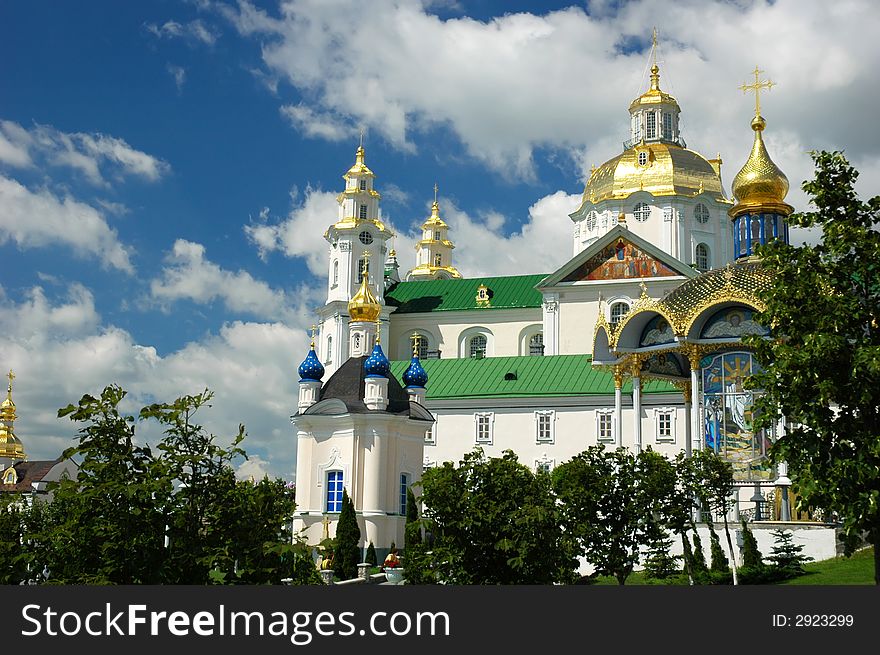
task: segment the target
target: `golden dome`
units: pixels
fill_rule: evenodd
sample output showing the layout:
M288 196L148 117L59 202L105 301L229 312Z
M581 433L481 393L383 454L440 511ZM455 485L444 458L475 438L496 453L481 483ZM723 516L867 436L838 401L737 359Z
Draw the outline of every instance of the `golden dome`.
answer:
M343 177L343 180L353 176L364 176L375 177L373 172L365 165L365 151L362 145L358 147L356 154L356 162L346 173Z
M762 116L758 115L751 121L751 126L755 133L754 143L748 160L735 177L732 184L732 191L738 203L731 211L731 215L741 213L741 209L763 207L779 209L782 204L791 211L790 207L783 202L789 188L789 183L785 175L770 158L761 135L766 123Z
M26 459L26 455L22 443L15 435L10 427L0 424L0 458L19 459Z
M630 112L641 106L657 104L663 103L673 105L680 110L680 108L675 98L671 95L662 91L659 86L659 68L655 63L651 68L651 83L649 89L637 98L633 100L629 108Z
M368 275L365 270L362 276L361 286L357 292L348 303L348 310L351 320L356 321L371 322L375 322L378 318L381 312L381 305L373 293L368 282Z
M653 142L637 145L605 163L593 171L585 187L582 201L595 203L608 199L622 199L642 189L656 196L679 194L684 195L695 195L704 192L714 195L720 200L724 199L720 177L711 163L698 153L673 144ZM640 153L645 153L647 157L644 166L639 163Z
M435 200L432 205L432 215L427 219L423 225L423 229L431 227L449 227L441 218L439 212L439 204L437 200Z

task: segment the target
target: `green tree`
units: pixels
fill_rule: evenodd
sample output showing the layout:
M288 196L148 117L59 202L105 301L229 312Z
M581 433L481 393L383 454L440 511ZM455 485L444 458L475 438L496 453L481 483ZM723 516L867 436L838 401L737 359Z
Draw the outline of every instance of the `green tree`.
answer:
M699 481L697 488L697 494L702 496L701 501L709 506L722 519L730 558L730 567L734 585L738 585L737 565L727 515L733 505L734 479L732 465L710 449L703 449L692 454L692 459L696 477Z
M765 391L759 402L758 427L767 427L783 416L787 419L786 428L771 451L775 461L787 461L795 490L804 505L836 514L841 519L846 553L851 555L864 533L874 546L875 582L880 585L880 231L880 195L863 202L853 188L858 174L840 152L814 152L815 177L801 186L811 198L812 211L790 215L789 225L823 230L819 245L791 246L776 240L759 250L770 282L761 295L766 307L755 319L772 329L773 339L749 339L765 370L753 378L752 386Z
M365 558L365 562L373 566L377 566L377 557L374 545L372 541L370 541L366 552Z
M710 540L710 553L711 557L710 570L719 573L730 573L730 564L721 546L719 537L714 529L713 523L711 521L707 523L709 528Z
M357 577L357 564L361 562L361 552L360 545L361 533L357 521L354 505L347 493L347 489L343 489L342 507L337 525L336 534L337 546L334 555L334 568L335 576L341 580L347 580Z
M623 447L607 452L603 445L591 447L553 470L553 487L562 504L565 530L576 542L579 551L593 566L597 574L614 576L621 586L639 561L641 548L663 535L663 522L669 511L675 480L674 468L668 460L649 449L636 456Z
M742 565L744 569L760 569L763 565L763 557L758 547L757 541L747 522L743 519L741 523L742 527L743 544L742 557Z
M813 558L801 554L805 546L793 543L793 532L782 529L772 531L774 538L774 545L766 559L786 577L795 577L804 573L803 565Z
M560 515L547 474L536 474L519 462L512 451L505 451L501 457L487 459L480 448L464 456L457 467L451 461L426 471L421 480L424 524L433 535L432 554L436 579L445 584L545 584L574 581L576 565L571 546L560 529Z

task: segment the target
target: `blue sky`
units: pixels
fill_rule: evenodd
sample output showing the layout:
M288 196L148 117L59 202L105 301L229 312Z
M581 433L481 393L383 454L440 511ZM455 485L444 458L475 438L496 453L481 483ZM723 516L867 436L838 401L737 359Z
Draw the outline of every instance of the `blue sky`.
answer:
M384 216L394 227L404 269L413 264L413 228L427 216L436 181L443 211L457 243L456 264L466 276L553 271L571 255L569 212L577 208L586 170L618 154L627 130L627 105L645 88L652 26L660 33L661 86L678 97L687 144L707 156L722 152L725 189L750 150L753 100L738 89L757 62L777 86L762 97L768 148L793 185L788 201L804 209L800 182L811 175L809 149L842 148L862 173L861 192L874 195L880 175L880 131L874 130L880 14L868 0L839 2L488 2L348 1L242 2L166 0L157 2L19 2L0 5L0 370L15 369L19 434L32 459L51 458L70 443L75 427L54 417L57 408L115 381L131 392L127 409L211 387L218 396L202 420L219 435L229 435L245 422L252 459L241 471L292 476L294 441L288 422L296 402L296 366L305 353L313 309L322 303L325 274L323 231L335 218L335 199L363 128L368 165L376 172Z

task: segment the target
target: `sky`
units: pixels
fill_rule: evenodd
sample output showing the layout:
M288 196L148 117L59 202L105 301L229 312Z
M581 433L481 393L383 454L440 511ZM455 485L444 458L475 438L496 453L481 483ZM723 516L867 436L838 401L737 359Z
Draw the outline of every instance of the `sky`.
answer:
M397 234L394 244L404 271L414 265L416 228L429 215L434 183L455 243L454 263L465 276L553 272L571 256L571 221L591 167L618 155L628 134L628 103L647 88L652 28L658 29L661 87L682 105L681 130L689 147L711 158L720 152L725 191L751 150L754 98L738 87L752 81L756 64L775 85L760 97L768 151L792 183L787 201L802 211L809 206L800 184L812 176L811 149L842 149L861 175L857 188L864 197L876 195L880 178L880 130L876 130L880 12L871 0L696 1L656 0L577 2L378 0L191 0L55 2L33 0L0 3L0 371L15 370L16 431L32 460L53 459L74 442L78 425L57 417L57 409L115 383L127 390L124 412L210 388L216 396L196 418L224 444L245 424L248 460L239 463L240 476L294 478L296 441L288 419L297 405L297 367L307 351L314 309L324 303L327 269L324 231L336 218L336 198L363 131L367 163L377 176L383 218ZM151 444L161 437L155 424L138 424L138 439ZM795 232L793 240L815 240L818 236Z

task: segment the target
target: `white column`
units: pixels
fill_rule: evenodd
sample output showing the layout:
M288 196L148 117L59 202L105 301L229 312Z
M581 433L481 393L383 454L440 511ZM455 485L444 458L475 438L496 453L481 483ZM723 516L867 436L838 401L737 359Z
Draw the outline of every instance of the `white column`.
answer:
M690 457L692 453L692 421L691 417L692 399L687 390L685 390L683 394L684 400L685 422L685 453L687 457Z
M640 377L632 376L632 388L634 423L634 449L636 453L641 452L642 448L641 419L641 400Z
M699 370L696 368L691 368L691 417L692 421L691 430L691 438L696 441L691 441L693 449L695 443L696 450L701 450L704 442L701 427L701 418L699 394Z
M558 294L551 293L544 296L543 306L543 325L544 355L555 355L560 354L559 333L559 311Z
M622 446L622 392L623 376L622 371L615 367L614 377L615 383L615 396L614 431L615 442L617 447Z
M384 513L384 505L381 492L384 480L383 461L384 455L383 440L378 429L372 428L368 431L372 442L369 448L364 448L364 459L363 468L364 472L363 485L363 503L362 507L364 513Z

